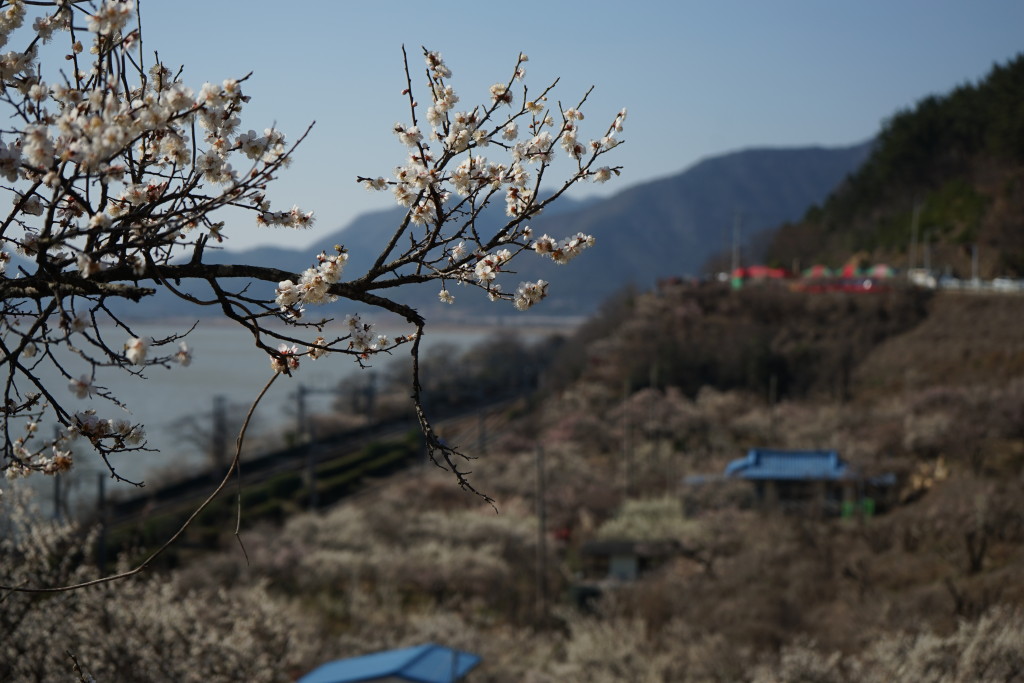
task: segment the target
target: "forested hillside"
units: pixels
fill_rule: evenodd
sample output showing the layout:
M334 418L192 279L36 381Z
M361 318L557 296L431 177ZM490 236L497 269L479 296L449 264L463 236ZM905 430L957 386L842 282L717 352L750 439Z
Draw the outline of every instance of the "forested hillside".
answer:
M894 114L883 126L870 157L858 171L822 204L811 209L801 221L780 228L768 251L768 259L781 264L823 262L836 266L853 259L891 262L898 266L922 265L926 248L933 267L969 277L972 251L977 246L980 276L1024 275L1024 54L1005 64L996 65L986 77L975 84L965 84L947 94L927 97L911 108Z
M1017 680L1024 667L1024 519L1020 506L1024 460L1024 329L1016 296L890 290L861 294L671 285L649 293L622 293L571 336L530 347L506 332L484 348L423 359L427 390L456 396L460 387L483 392L513 381L516 369L541 372L540 391L512 407L440 427L444 438L467 448L473 483L495 499L498 510L457 487L451 474L431 466L412 468L326 510L289 515L278 526L257 522L250 496L240 496L245 555L235 538L236 502L199 540L222 548L201 554L193 541L175 552L182 566L44 601L10 594L0 615L0 679L52 680L68 669L66 654L46 644L56 638L100 679L131 670L158 680L200 671L215 679L226 663L258 680L287 680L329 659L434 640L482 654L479 681L834 681L845 682ZM897 477L884 508L845 517L766 507L747 481L694 484L690 476L712 477L751 447L834 448L859 472ZM44 559L82 552L81 532L56 522L30 535L0 536L0 560L31 538L36 564L17 565L25 575L60 584L93 570ZM615 579L594 548L643 548L648 554L635 581ZM382 387L381 407L403 393Z

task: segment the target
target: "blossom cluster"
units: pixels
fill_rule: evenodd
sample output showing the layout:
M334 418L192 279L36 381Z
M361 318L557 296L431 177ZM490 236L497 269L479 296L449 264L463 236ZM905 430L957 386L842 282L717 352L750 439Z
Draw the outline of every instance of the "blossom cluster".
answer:
M300 363L299 356L299 351L297 346L283 343L278 346L277 355L271 355L270 361L272 370L276 373L288 373L299 368Z
M577 256L581 251L594 245L596 239L592 236L580 232L559 242L545 234L532 243L532 248L536 253L548 256L557 264L566 264Z
M142 425L135 425L124 419L101 419L96 416L96 411L92 408L74 412L67 425L56 430L56 436L48 442L39 438L38 416L22 422L25 434L15 440L11 451L14 461L6 464L5 473L8 478L25 476L36 470L45 474L56 474L69 470L72 464L71 442L83 435L102 453L138 448L145 444L145 433ZM151 340L132 336L124 345L124 357L127 362L134 365L175 363L185 366L191 364L192 352L185 341L179 341L177 353L147 361ZM68 381L68 389L77 399L88 399L105 391L95 385L92 377L84 374ZM28 343L22 352L24 358L34 358L39 351L35 343ZM84 328L79 315L68 327L68 334L80 333Z
M494 253L483 256L476 264L474 268L474 274L477 280L483 285L488 286L493 282L501 270L502 266L510 261L512 257L511 251L507 249L501 249Z
M124 419L100 419L93 408L73 413L68 426L59 430L56 438L43 445L34 439L40 424L35 420L24 423L24 435L12 440L12 454L15 459L4 467L4 476L8 481L28 476L34 472L53 475L68 471L73 467L72 444L80 437L86 438L95 446L105 451L116 450L138 449L144 446L146 437L143 427Z
M523 283L514 294L504 294L497 277L520 252L528 249L564 264L595 243L592 236L580 234L558 241L546 235L534 241L525 220L540 213L549 200L539 194L540 180L561 154L574 168L562 189L585 179L602 184L621 171L616 167L598 165L596 161L619 145L627 110L620 110L602 134L587 139L582 130L584 97L577 106L553 107L550 87L534 94L516 85L524 78L527 55L520 54L509 80L492 84L483 103L459 109L461 98L449 81L452 72L439 52L424 50L429 100L424 114L418 114L415 100L410 93L412 123L394 123L393 132L409 154L406 164L396 167L390 177L359 177L360 182L370 191L390 190L398 204L406 208L408 223L425 231L415 234L406 255L432 254L439 247L448 263L434 268L433 276L443 281L438 297L445 304L455 300L444 281L479 286L494 300L508 300L523 311L547 295L547 283ZM507 224L489 236L478 232L475 219L491 200L503 201ZM505 158L495 159L494 149Z
M124 345L126 361L133 365L145 365L150 342L143 338L133 336ZM184 367L190 366L192 359L192 350L183 339L178 345L178 351L169 356L168 360ZM72 380L71 384L74 392L80 393L81 380Z
M12 450L16 460L4 471L4 475L7 480L12 480L29 475L36 470L49 474L54 474L68 470L71 466L71 452L65 448L65 444L68 438L68 434L62 434L61 439L51 443L49 447L36 445L33 440L39 429L39 424L35 419L27 421L23 425L24 434L12 440Z
M545 297L549 286L541 279L504 292L500 281L513 272L509 262L531 249L563 263L594 242L588 237L535 240L527 222L578 181L603 182L620 171L596 162L619 143L624 110L603 133L586 138L582 129L585 96L573 106L554 105L553 86L528 94L523 81L527 56L520 54L508 79L490 85L476 106L466 106L450 82L453 73L439 53L424 50L427 92L424 112L412 92L412 77L407 65L410 119L392 126L405 157L389 176L358 178L371 191L389 191L407 213L366 274L340 282L349 254L342 248L321 252L312 268L287 276L271 266L212 264L207 249L230 236L219 210L247 211L259 226L311 227L315 213L297 206L281 211L267 201L268 186L289 163L294 145L278 129L243 126L248 75L189 87L179 70L140 53L142 22L134 16L140 4L124 0L30 2L10 0L0 7L0 87L8 123L0 133L0 178L9 191L0 236L2 366L8 370L0 419L7 434L26 431L17 447L13 437L3 446L2 470L55 472L70 464L62 439L85 434L100 456L141 447L142 432L65 406L65 400L122 402L95 380L97 367L116 367L136 376L149 366L189 365L192 352L183 341L176 352L157 354L155 348L182 339L112 338L110 330L129 330L113 300L144 301L161 288L191 303L210 304L251 332L277 372L294 372L303 356L315 359L334 351L354 356L359 364L414 337L388 338L354 315L334 338L325 336L328 321L303 322L304 307L335 302L341 295L403 315L419 331L425 323L415 310L384 295L398 287L440 279L442 300L454 301L446 286L452 282L482 289L492 298L526 309ZM556 159L569 162L569 176L545 198L539 186ZM272 318L320 336L307 345L306 337L266 326ZM69 349L91 367L84 372L62 365L60 349ZM506 224L495 228L480 213L491 204L504 209ZM186 284L199 281L209 285L213 300L198 298ZM50 391L45 376L64 378L68 391ZM249 285L253 281L277 284L273 294ZM37 428L46 417L57 423L57 429ZM7 45L29 34L20 50ZM16 253L23 258L14 269L8 264Z
M386 348L390 345L390 341L386 335L374 333L373 324L363 321L359 315L350 315L346 317L345 323L348 330L349 341L348 348L360 354L366 354ZM397 344L408 339L404 337L400 340L396 340Z
M535 282L524 282L520 284L515 293L514 302L514 306L520 311L526 310L547 296L548 283L542 279Z
M9 371L3 419L5 431L17 431L49 415L59 423L56 430L31 430L17 447L8 442L0 466L7 471L59 472L70 462L61 441L73 433L87 435L101 454L136 448L143 432L63 408L55 392L31 393L39 365L52 365L77 400L118 400L108 390L96 386L92 374L69 373L50 350L69 345L91 365L124 366L189 365L192 352L182 340L174 353L153 358L154 341L133 336L122 346L106 343L101 321L119 321L103 304L103 297L138 287L138 279L156 279L153 272L208 238L221 240L224 223L211 219L212 212L228 205L250 210L259 225L311 226L314 214L296 207L284 212L273 211L264 194L266 185L291 158L284 134L271 127L260 133L241 127L245 78L204 84L196 92L159 60L145 71L132 53L139 45L139 30L134 27L136 3L119 0L98 0L92 3L2 3L0 18L0 80L9 124L0 134L0 177L8 184L10 204L3 223L0 276L18 292L65 291L57 325L21 325L37 316L36 307L15 295L4 299L0 330L8 352L2 362ZM53 50L39 47L66 34L66 68L46 62ZM8 47L27 23L33 28L21 50ZM15 251L38 267L20 265L15 273L6 267ZM306 282L308 300L316 300L320 284ZM339 262L322 267L326 277L336 279ZM30 20L28 10L50 12ZM31 368L18 362L32 359Z
M304 304L321 304L336 301L338 297L330 293L330 286L340 281L344 266L348 258L347 252L341 247L335 246L336 253L329 255L323 250L317 257L318 264L305 270L296 282L289 279L278 283L275 300L282 313L293 319L301 318Z
M31 257L38 230L28 218L56 209L58 226L48 226L48 248L58 257L64 249L79 253L73 260L82 276L94 276L105 260L136 266L139 275L146 268L142 252L173 246L176 239L201 224L219 239L219 224L204 219L211 209L230 203L253 210L259 224L309 227L314 213L294 207L288 211L272 211L261 187L272 171L290 160L283 133L268 127L261 136L253 130L239 132L240 114L247 98L238 79L204 84L197 95L160 62L140 74L141 86L129 88L125 73L106 57L116 50L131 51L133 40L122 35L133 15L133 3L107 0L86 17L97 60L92 70L52 75L56 80L49 84L37 62L37 46L0 56L0 78L7 89L22 93L23 101L14 103L25 123L23 127L7 133L16 139L0 140L0 174L10 182L33 181L27 192L14 191L15 221L27 231L19 247ZM38 19L33 27L45 42L58 30L69 30L80 7L58 1L53 14ZM120 253L90 253L75 241L85 235L127 230L130 238ZM5 7L0 22L0 44L24 21L24 4L18 1ZM207 196L205 201L182 202L198 179L225 187L223 196ZM254 166L244 175L235 170L231 156L238 153ZM203 132L201 146L190 140L196 123ZM103 193L94 195L85 188L93 182L104 187ZM71 55L84 52L80 42L73 42ZM170 257L169 252L161 252L161 261Z
M76 413L69 434L73 437L79 434L93 441L101 439L117 439L130 446L140 446L145 440L145 432L141 427L123 419L104 419L97 417L95 411L90 409Z
M392 350L399 345L413 341L417 334L400 335L392 339L386 335L375 332L373 323L365 321L358 315L347 315L344 321L345 332L336 342L328 342L323 336L319 336L302 352L296 344L283 343L279 345L275 353L270 353L270 364L273 372L289 374L299 369L301 358L306 356L313 360L317 360L333 350L341 350L355 356L360 365L373 354Z

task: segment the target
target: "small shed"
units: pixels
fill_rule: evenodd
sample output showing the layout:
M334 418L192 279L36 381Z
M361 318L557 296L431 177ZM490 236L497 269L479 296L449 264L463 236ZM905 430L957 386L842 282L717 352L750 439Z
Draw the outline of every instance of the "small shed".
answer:
M675 540L645 541L616 540L597 540L584 543L581 549L586 574L619 581L633 581L646 572L658 567L680 552L679 545Z
M322 665L299 679L297 683L356 683L363 682L386 683L454 683L464 680L468 672L479 664L481 659L478 655L431 643L416 646L379 652L357 657L333 661Z

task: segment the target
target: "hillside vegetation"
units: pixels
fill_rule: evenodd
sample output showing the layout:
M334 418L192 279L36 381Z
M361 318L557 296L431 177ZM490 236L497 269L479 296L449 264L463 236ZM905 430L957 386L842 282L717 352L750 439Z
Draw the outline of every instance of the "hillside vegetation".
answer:
M884 124L867 161L823 203L810 209L801 221L780 228L768 250L768 258L787 266L796 260L805 265L818 261L840 266L851 258L890 262L897 266L922 265L925 245L930 245L932 265L965 276L971 275L971 251L977 244L980 276L1024 275L1024 231L1020 228L1024 209L1024 53L1006 64L996 65L985 78L974 84L964 84L946 95L926 97L911 108L896 113Z
M1024 328L1018 298L904 291L819 295L764 288L733 292L713 287L671 286L654 293L622 293L571 337L545 346L544 391L506 411L463 422L442 435L473 453L473 483L496 499L499 514L434 467L416 468L318 514L297 514L276 525L243 526L244 558L227 520L221 533L224 550L194 556L180 569L52 598L8 595L0 619L0 679L51 680L68 670L67 648L100 680L168 679L201 673L209 680L228 680L227 670L243 671L254 680L284 680L329 659L433 640L480 653L485 660L474 681L940 681L1013 680L1024 670L1024 515L1019 504L1024 491ZM758 446L835 449L862 471L899 475L892 502L880 515L845 519L763 509L746 485L703 487L684 484L684 477L719 473L729 461ZM3 554L28 552L12 580L59 581L91 574L87 564L70 563L81 537L57 525L20 552L17 534L4 537ZM584 551L589 541L613 541L624 536L677 549L632 583L607 582ZM454 364L470 386L504 356L529 358L506 335L497 349ZM581 603L579 587L601 584L602 597ZM201 643L189 636L201 621ZM275 654L245 659L248 650Z

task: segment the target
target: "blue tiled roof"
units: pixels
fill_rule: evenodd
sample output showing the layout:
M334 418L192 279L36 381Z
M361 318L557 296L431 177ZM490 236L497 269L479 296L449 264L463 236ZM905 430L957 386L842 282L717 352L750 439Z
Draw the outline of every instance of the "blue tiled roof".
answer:
M725 469L725 476L761 480L837 480L851 477L852 473L847 464L840 459L837 450L790 450L750 449L746 457L732 461Z
M374 681L388 676L416 683L451 683L459 680L482 660L478 655L430 643L417 646L375 653L363 656L326 663L299 679L298 683L356 683L364 681Z

